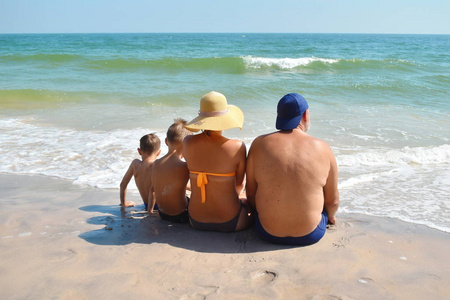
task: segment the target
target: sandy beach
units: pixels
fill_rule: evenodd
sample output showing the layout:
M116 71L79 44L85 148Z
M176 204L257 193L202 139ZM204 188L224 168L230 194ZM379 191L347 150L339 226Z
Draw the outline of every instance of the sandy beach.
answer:
M70 182L43 176L4 175L0 176L2 191L0 217L0 299L7 299L200 299L450 299L450 235L424 226L406 223L392 219L353 214L338 214L338 225L328 230L324 238L317 245L301 248L268 244L258 239L252 229L230 234L196 231L187 224L174 224L161 220L157 214L146 217L142 212L142 205L120 212L118 191L75 186ZM129 199L141 203L137 195L130 195Z

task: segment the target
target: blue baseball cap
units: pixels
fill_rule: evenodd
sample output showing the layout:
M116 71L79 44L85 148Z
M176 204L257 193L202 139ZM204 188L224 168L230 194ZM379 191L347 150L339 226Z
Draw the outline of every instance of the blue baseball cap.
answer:
M276 128L279 130L291 130L297 127L300 123L302 117L305 112L309 107L305 99L300 95L296 93L290 93L282 97L278 103L277 107L277 111Z

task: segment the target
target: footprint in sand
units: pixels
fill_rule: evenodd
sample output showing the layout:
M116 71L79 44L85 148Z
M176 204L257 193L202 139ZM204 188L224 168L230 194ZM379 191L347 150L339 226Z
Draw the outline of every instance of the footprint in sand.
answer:
M74 258L77 254L78 253L74 250L70 248L55 254L51 260L51 262L61 262L70 259Z
M114 225L116 221L113 217L108 216L104 219L105 223L105 230L109 231L113 230Z
M274 281L277 277L278 275L277 273L272 271L264 270L265 271L261 271L255 272L257 273L252 276L252 280L254 284L258 284L259 285L264 286L269 283Z
M339 240L333 243L332 242L333 247L338 248L343 248L347 246L349 242L349 238L345 237L341 237Z
M21 233L17 236L20 237L27 237L32 235L32 232L23 232L25 233Z
M331 226L342 228L349 228L354 227L354 222L352 221L340 221L339 220L338 225L333 225Z
M312 300L338 300L351 299L349 298L345 298L329 294L323 294L321 295L316 295L312 297Z
M126 215L127 218L136 219L144 219L149 216L149 215L147 211L131 211L130 213Z
M370 278L363 277L359 279L358 278L358 282L362 284L368 284L373 282L374 280Z
M234 240L236 243L240 251L242 251L246 250L247 246L247 243L254 240L255 238L254 234L250 231L245 231L237 234Z
M198 291L196 293L188 295L184 295L179 299L184 300L202 300L206 299L210 296L212 296L217 293L220 288L220 286L200 286Z

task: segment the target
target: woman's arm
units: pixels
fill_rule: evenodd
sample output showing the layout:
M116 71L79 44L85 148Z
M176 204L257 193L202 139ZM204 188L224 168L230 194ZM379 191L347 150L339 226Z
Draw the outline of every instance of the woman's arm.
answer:
M245 144L242 142L237 156L239 160L238 163L236 171L236 189L238 196L243 191L244 187L244 182L246 166L246 148Z

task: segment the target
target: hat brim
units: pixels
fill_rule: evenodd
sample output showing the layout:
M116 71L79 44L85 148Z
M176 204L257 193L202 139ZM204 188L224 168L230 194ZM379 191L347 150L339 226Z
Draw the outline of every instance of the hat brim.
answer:
M276 128L279 130L291 130L297 127L300 123L302 116L302 115L292 118L286 119L278 118L277 116L276 123Z
M203 130L209 130L220 131L229 129L233 128L237 128L242 129L243 124L244 120L244 115L241 109L236 106L232 105L228 105L228 112L222 115L218 116L198 116L186 124L185 128L191 131L196 132Z

